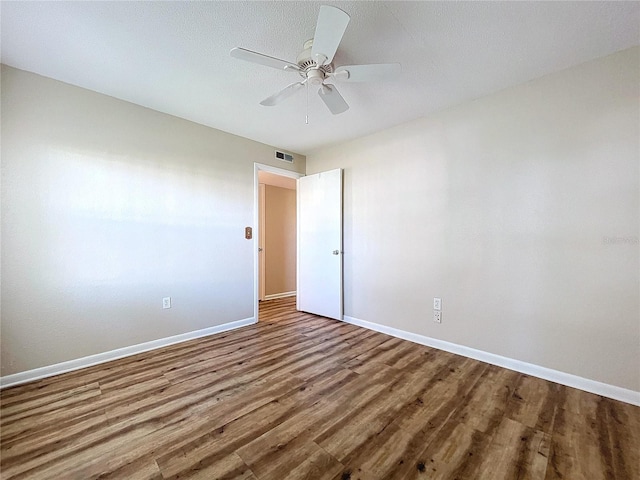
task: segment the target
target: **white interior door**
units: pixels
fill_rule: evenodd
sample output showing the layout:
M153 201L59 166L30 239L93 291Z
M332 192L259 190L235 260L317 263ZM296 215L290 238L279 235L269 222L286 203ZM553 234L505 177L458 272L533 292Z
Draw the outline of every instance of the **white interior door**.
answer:
M297 186L297 217L298 239L297 282L297 309L303 311L341 320L343 315L342 236L342 169L337 169L299 178Z

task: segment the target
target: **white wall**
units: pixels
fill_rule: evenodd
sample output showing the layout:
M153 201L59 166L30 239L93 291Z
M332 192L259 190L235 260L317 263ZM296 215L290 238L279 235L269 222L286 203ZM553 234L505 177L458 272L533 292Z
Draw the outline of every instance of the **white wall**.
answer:
M305 172L304 157L296 156L293 166L276 160L271 147L46 78L2 66L2 147L1 355L2 376L136 344L253 317L253 241L244 240L244 227L253 224L254 161ZM161 299L171 295L174 308L163 311Z
M345 315L466 346L640 392L639 230L640 98L640 49L634 48L354 141L307 155L307 174L344 167L345 240ZM432 322L432 297L443 297L443 324Z

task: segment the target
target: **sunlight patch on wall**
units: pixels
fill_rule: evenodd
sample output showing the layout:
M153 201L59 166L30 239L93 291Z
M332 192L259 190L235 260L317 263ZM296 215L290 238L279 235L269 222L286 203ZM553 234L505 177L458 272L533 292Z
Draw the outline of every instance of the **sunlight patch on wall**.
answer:
M62 284L90 285L116 283L150 284L161 278L187 282L211 280L212 272L222 267L234 268L222 252L231 248L232 229L237 222L238 208L243 202L238 191L243 191L228 172L223 177L210 170L191 171L157 163L52 149L47 155L38 179L45 194L41 198L46 216L44 233L51 250L49 272Z

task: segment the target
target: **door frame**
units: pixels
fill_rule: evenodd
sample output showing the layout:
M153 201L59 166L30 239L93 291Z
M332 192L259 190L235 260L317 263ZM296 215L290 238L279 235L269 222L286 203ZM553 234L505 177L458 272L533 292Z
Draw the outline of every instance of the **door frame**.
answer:
M259 200L260 196L259 187L259 181L258 174L260 170L282 176L293 178L297 180L305 175L301 173L255 162L254 163L254 231L252 245L253 245L254 267L254 317L256 324L259 319L259 255L258 249L259 245L259 217L260 213L259 208ZM296 210L297 208L297 199L296 201Z

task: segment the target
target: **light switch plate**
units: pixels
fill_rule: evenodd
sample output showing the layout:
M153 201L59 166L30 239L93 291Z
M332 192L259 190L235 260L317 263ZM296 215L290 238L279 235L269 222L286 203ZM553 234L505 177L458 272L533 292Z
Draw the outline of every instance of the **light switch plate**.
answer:
M433 303L433 309L436 310L440 311L442 308L442 302L441 298L435 297L434 296Z

